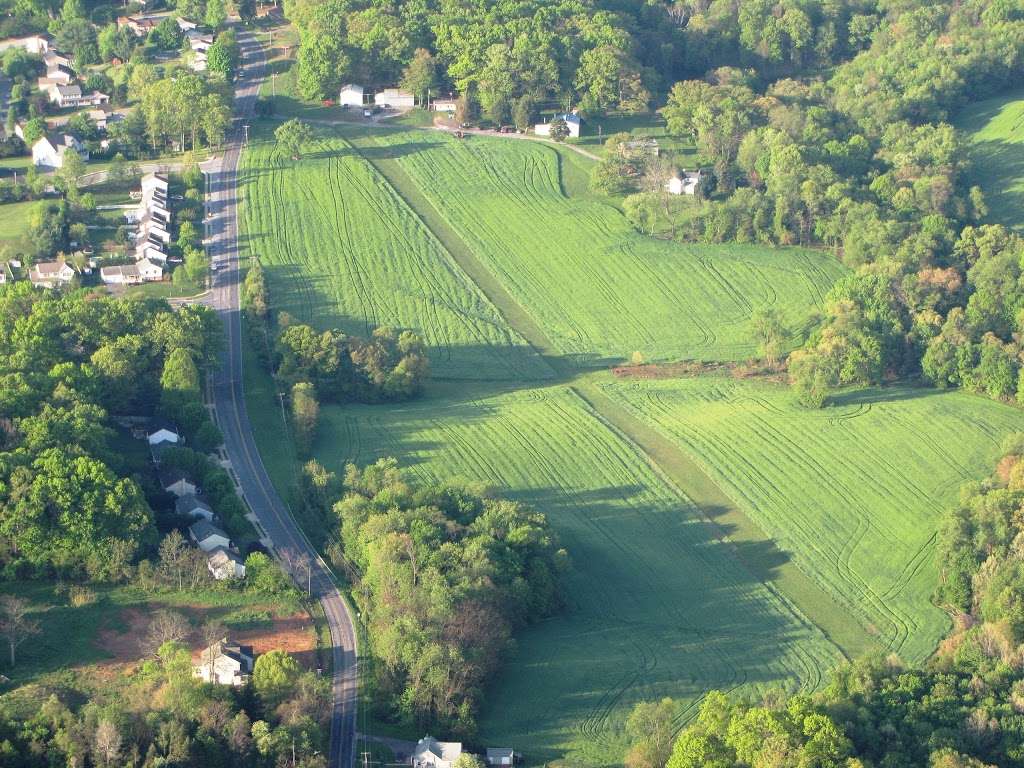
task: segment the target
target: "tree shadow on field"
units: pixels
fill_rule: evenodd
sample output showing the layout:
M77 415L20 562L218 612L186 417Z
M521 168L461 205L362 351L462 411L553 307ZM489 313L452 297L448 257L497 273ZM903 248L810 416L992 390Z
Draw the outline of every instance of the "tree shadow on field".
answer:
M378 160L391 160L438 148L436 143L410 141L399 144L365 146L351 152L371 161Z
M947 391L904 385L895 385L890 387L873 387L854 390L838 393L829 397L823 412L826 416L830 407L840 407L859 406L900 402L942 396Z
M969 153L975 169L970 180L984 188L989 208L989 220L1019 230L1024 224L1020 211L1024 206L1024 191L1021 187L1024 180L1024 141L981 141L971 146Z

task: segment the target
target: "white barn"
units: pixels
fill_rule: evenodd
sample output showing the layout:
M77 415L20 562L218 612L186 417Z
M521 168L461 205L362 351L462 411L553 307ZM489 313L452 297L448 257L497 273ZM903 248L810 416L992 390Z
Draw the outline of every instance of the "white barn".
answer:
M554 116L551 122L547 122L535 125L534 129L537 136L550 136L551 126L554 121L558 119L564 120L568 128L570 137L577 138L581 135L582 120L577 113L567 113Z

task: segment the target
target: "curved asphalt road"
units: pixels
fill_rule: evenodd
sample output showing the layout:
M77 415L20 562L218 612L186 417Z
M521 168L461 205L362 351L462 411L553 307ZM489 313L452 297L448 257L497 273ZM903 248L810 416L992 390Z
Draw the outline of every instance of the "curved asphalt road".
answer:
M265 60L262 48L253 36L244 32L239 35L242 58L236 92L236 124L229 135L223 157L205 166L208 181L207 218L208 253L216 268L212 290L206 301L223 317L226 328L226 348L213 387L214 400L225 447L244 496L276 551L308 555L312 559L311 588L323 606L331 634L333 670L332 685L333 698L329 768L351 768L354 759L357 691L357 662L355 632L346 604L335 586L329 570L300 530L271 483L256 446L247 413L243 391L241 349L240 278L237 236L237 170L244 133L243 125L250 119L263 75Z

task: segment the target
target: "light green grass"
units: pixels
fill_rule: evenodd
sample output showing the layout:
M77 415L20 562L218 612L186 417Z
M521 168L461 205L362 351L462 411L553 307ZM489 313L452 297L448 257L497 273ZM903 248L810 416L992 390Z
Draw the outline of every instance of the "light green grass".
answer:
M259 256L267 271L274 307L321 328L334 326L363 337L381 325L409 328L419 333L427 344L435 375L471 378L540 378L550 375L550 370L457 266L444 248L379 174L342 138L330 137L318 143L315 153L297 163L280 155L270 143L253 143L243 157L243 224L248 251Z
M971 145L972 181L982 187L989 210L988 220L1019 230L1024 222L1021 212L1024 203L1024 89L970 105L959 118L956 126L968 134Z
M943 512L955 503L961 483L982 477L990 470L1002 437L1024 425L1019 410L963 393L894 388L857 392L838 397L836 405L816 412L799 408L785 387L715 378L620 382L607 377L600 389L691 453L720 487L796 561L800 568L850 610L886 645L909 661L918 661L930 654L948 627L947 617L928 600L938 577L933 557L936 528Z
M485 481L547 514L575 563L567 581L568 610L516 635L517 650L490 689L481 724L481 739L489 744L514 744L532 765L570 751L592 765L606 765L622 756L621 724L635 701L673 695L680 700L679 722L693 714L692 706L712 687L753 693L772 685L814 687L839 656L838 651L787 602L750 575L728 546L714 537L715 528L660 480L630 445L596 418L585 402L564 385L522 392L486 390L480 385L450 384L433 388L421 402L386 407L325 407L315 453L328 468L339 471L345 461L368 462L385 455L394 456L417 477L426 480L463 476Z
M591 200L567 198L561 189L557 151L538 142L474 136L462 141L431 131L383 132L359 143L368 159L395 160L477 257L544 330L557 352L571 356L580 364L607 363L640 351L649 359L742 359L755 353L747 323L754 307L775 305L795 324L805 319L844 270L832 257L812 251L751 246L699 246L670 243L639 235L615 208Z
M27 201L23 202L0 204L0 246L7 245L14 247L22 247L29 229L29 217L35 206L39 205L38 201Z

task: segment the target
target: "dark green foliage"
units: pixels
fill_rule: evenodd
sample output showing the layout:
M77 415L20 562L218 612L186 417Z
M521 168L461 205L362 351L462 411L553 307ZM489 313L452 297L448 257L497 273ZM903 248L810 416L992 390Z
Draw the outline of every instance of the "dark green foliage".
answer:
M361 402L395 401L418 396L428 372L428 365L420 339L408 330L398 334L390 328L377 328L369 340L351 337L335 329L318 333L310 326L297 324L284 326L277 339L278 376L290 386L302 382L312 382L321 400L336 402L354 401Z
M375 682L391 712L423 727L435 725L470 734L484 682L493 674L515 628L550 615L561 607L559 577L567 560L544 516L513 502L494 498L481 486L455 482L420 487L404 480L394 460L384 459L362 470L350 465L346 469L343 496L334 507L346 567L359 579L354 594L374 639L374 654L380 661Z

